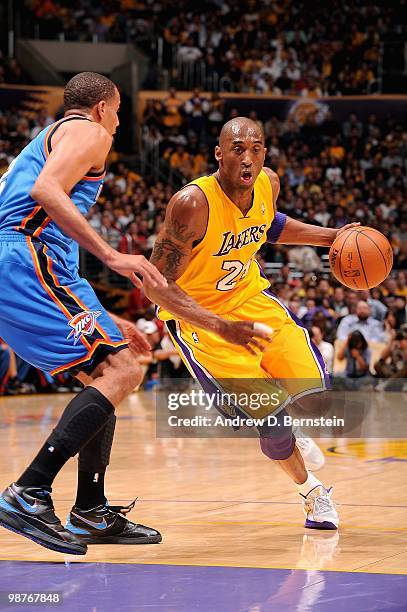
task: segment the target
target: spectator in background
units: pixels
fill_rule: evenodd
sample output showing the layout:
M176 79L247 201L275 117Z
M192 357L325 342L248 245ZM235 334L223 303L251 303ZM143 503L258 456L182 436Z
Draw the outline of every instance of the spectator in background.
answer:
M175 152L171 154L170 159L170 164L171 168L175 169L181 172L189 181L192 176L193 172L192 162L190 154L186 151L184 145L177 145Z
M382 352L379 359L374 365L374 369L379 377L386 380L381 382L376 386L376 390L402 390L404 381L407 377L407 331L401 330L394 334Z
M304 272L316 271L321 268L321 261L316 252L312 247L308 246L304 246L295 246L289 250L288 255L289 262L295 264L298 269Z
M370 307L371 311L371 316L375 319L382 322L384 321L388 309L385 304L378 299L376 299L371 295L369 290L365 290L358 292L360 299L366 301Z
M123 253L137 255L141 255L145 253L146 247L146 238L144 234L140 234L138 224L134 222L129 225L127 230L125 234L121 237L118 248L119 252Z
M180 45L178 49L177 56L180 63L188 66L193 64L203 57L203 55L201 51L193 42L192 38L188 38L185 43Z
M358 301L359 301L358 292L353 291L351 290L347 290L346 293L345 299L346 305L348 309L348 314L355 314Z
M340 361L346 359L345 376L349 383L349 388L354 389L360 389L362 385L373 382L370 374L369 367L371 356L371 352L365 337L360 331L354 330L349 334L343 347L338 350L337 357Z
M210 103L207 97L203 96L198 88L194 88L192 97L187 100L184 106L184 112L185 112L189 122L189 127L199 138L206 125L208 116L211 109Z
M311 338L314 343L317 347L321 353L328 370L331 374L333 372L334 348L332 344L324 340L322 333L320 328L314 325L311 329Z
M175 88L170 88L168 93L168 97L164 99L162 104L163 112L163 118L162 122L165 127L180 127L182 120L180 111L182 104L182 99L177 96Z
M366 301L361 300L357 303L355 315L351 314L344 317L338 327L337 334L338 340L346 340L351 332L355 331L359 331L369 343L372 342L383 342L385 339L383 324L375 319L371 316L371 309L369 305Z
M209 170L209 153L207 145L201 145L197 153L193 159L192 178L194 179L204 175L208 174Z
M210 126L220 127L224 119L224 108L225 104L224 99L220 98L219 93L214 92L211 96L210 101L210 105L208 113L208 122Z
M135 321L141 318L145 318L147 312L151 306L151 302L146 296L143 288L134 287L129 293L128 300L127 314L130 320Z
M395 338L397 327L398 329L397 319L394 313L390 310L388 310L385 318L383 323L384 327L386 342L389 342Z
M341 286L337 286L334 290L333 295L331 298L329 303L331 311L335 319L339 319L349 314L349 310L346 304L345 299L345 289Z
M407 275L405 271L400 269L397 273L396 278L396 295L398 296L407 298Z
M112 247L117 250L122 237L120 232L113 224L112 218L110 214L105 212L102 216L101 225L99 231L99 233L104 240Z

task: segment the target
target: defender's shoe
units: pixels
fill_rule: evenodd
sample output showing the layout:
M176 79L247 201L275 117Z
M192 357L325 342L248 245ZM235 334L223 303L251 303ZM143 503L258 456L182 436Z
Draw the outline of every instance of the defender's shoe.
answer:
M66 528L82 541L88 544L153 544L161 542L162 538L161 534L154 529L143 525L134 523L124 517L135 506L135 500L130 505L125 507L117 506L109 506L107 502L89 510L83 510L74 506L67 518Z
M297 437L301 433L297 431L296 435L296 444L304 460L305 465L308 471L316 471L320 469L324 466L325 462L325 458L321 450L317 444L310 438L302 437Z
M64 529L54 512L54 507L50 494L52 490L48 487L35 487L19 486L13 483L0 495L0 525L14 532L24 536L44 547L61 553L81 555L85 554L87 550L86 544L80 541L70 532Z
M305 498L303 495L303 509L306 517L305 528L327 530L337 530L339 523L339 517L331 497L332 487L327 489L321 485L319 485L311 490Z

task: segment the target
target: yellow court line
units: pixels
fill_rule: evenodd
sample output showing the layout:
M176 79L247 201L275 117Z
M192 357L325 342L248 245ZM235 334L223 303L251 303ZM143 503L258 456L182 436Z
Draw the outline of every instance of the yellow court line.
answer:
M162 520L161 525L168 525L177 526L181 525L196 526L215 525L224 526L231 525L229 526L242 525L265 526L285 526L298 528L298 523L290 522L275 522L243 521L210 521L190 522L181 520L179 521L175 521L167 522ZM340 524L340 533L343 528L354 530L360 529L381 531L385 532L390 531L407 531L407 527L391 528L393 527L382 527L371 525L358 525Z
M80 563L92 564L101 563L128 565L162 565L170 567L172 566L197 567L206 567L252 569L273 569L296 570L306 571L329 572L338 572L352 574L367 573L385 575L407 575L407 571L392 571L392 572L381 570L367 572L357 569L327 569L319 567L312 568L304 566L288 566L268 565L246 566L237 565L230 563L213 563L207 564L175 561L169 562L150 560L146 561L140 560L137 561L125 560L118 561L114 560L96 560L92 561L82 560L78 560L76 556L64 555L64 560L58 561L17 559L13 558L0 558L0 561L10 561L32 563ZM379 559L376 563L380 563Z

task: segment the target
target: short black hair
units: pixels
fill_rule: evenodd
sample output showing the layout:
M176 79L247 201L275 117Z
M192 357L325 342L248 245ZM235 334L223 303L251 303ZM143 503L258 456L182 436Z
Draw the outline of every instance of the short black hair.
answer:
M348 340L348 346L349 350L356 348L360 345L361 345L361 350L364 351L368 348L368 344L366 340L364 335L358 330L355 330L349 335Z
M116 85L108 78L98 73L92 72L81 72L69 80L64 89L64 108L65 112L74 109L89 109L102 100L108 100L114 96L116 89Z

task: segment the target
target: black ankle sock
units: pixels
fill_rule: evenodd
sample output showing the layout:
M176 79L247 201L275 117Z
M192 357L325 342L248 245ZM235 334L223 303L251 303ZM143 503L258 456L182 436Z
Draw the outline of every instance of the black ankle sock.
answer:
M47 442L46 442L30 465L15 483L21 486L51 486L55 477L68 459L54 447Z
M78 470L78 484L77 495L75 503L75 506L83 510L87 510L106 502L104 487L105 472L95 473L91 473Z

